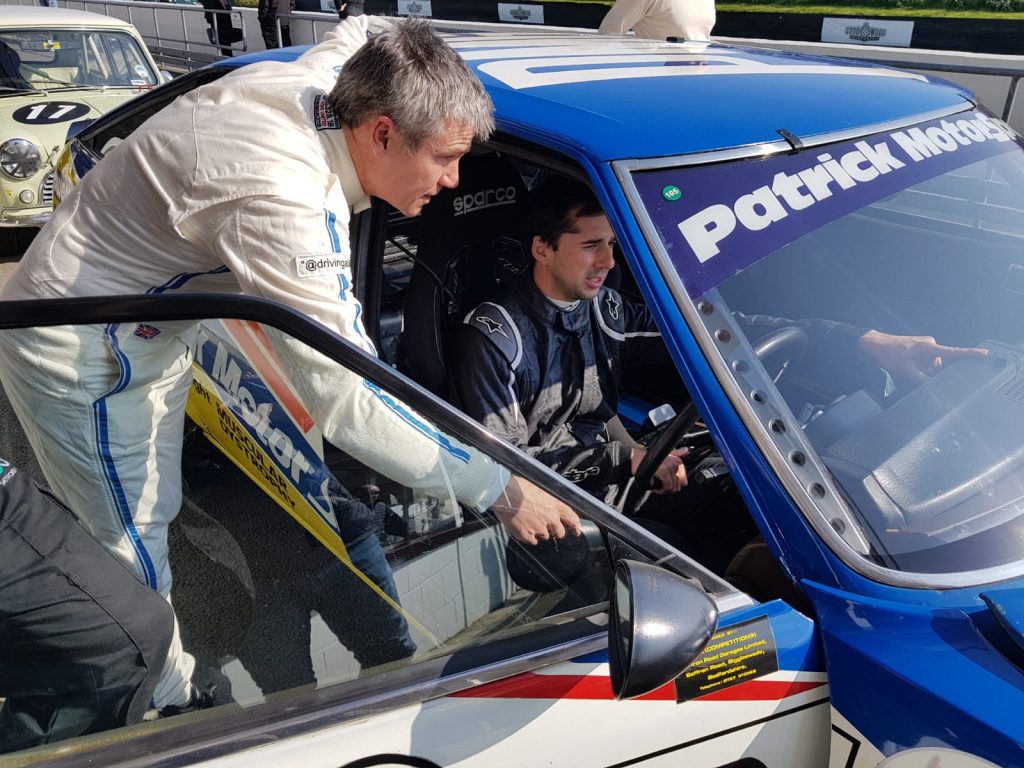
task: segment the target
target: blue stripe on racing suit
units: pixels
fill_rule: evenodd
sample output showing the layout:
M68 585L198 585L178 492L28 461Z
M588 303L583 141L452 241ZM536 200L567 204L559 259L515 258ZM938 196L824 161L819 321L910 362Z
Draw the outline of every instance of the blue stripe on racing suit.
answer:
M103 464L104 474L120 516L122 525L130 540L144 571L147 584L153 589L157 589L157 579L153 562L146 549L136 528L114 461L110 448L106 402L107 398L124 390L131 379L131 365L129 359L120 349L116 334L119 324L111 324L106 327L104 333L119 365L120 373L119 380L111 390L93 404L98 452Z
M438 432L427 424L423 422L374 383L364 379L363 385L374 393L377 397L386 407L420 432L435 442L456 459L468 464L470 457L469 453L452 445L448 437Z

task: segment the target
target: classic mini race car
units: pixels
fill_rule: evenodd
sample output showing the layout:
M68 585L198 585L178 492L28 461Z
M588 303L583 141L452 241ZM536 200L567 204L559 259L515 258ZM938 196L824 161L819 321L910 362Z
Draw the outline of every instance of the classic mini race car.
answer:
M61 8L5 5L0 20L0 228L39 227L50 217L54 162L66 141L69 127L76 121L95 118L161 82L158 70L137 30L130 23L99 14ZM15 233L8 231L0 247L7 248Z
M559 766L697 765L712 768L967 768L1024 766L1024 276L1024 154L1020 138L957 87L916 74L850 62L739 48L528 31L452 32L447 38L480 77L496 103L498 132L462 160L460 187L435 198L420 218L406 218L379 201L352 221L352 289L363 301L365 326L382 359L372 357L287 308L256 299L194 294L0 305L0 325L198 322L189 436L183 449L188 502L170 534L182 641L219 685L218 707L37 749L24 757L56 765ZM633 522L641 495L624 488L614 510L490 434L444 401L453 364L450 334L471 308L530 267L518 229L528 189L552 174L571 176L594 187L621 245L614 281L623 299L647 303L659 324L671 362L624 381L620 422L649 452L635 485L676 445L687 445L691 488L680 494L680 552ZM405 488L339 446L325 446L303 399L302 371L284 369L274 352L283 336L319 351L418 422L478 449L569 502L587 522L585 538L561 541L559 553L515 546L491 517L461 508L446 489ZM66 189L174 95L262 57L248 56L191 73L98 120L69 143L59 164ZM374 509L394 591L345 546L334 482ZM870 332L936 339L951 350L927 363L931 375L907 376L899 356L885 368L861 352ZM365 618L380 610L400 613L417 651L404 658L370 659L382 642ZM767 560L738 579L725 568L758 537ZM353 600L337 579L354 574L377 596L377 605Z

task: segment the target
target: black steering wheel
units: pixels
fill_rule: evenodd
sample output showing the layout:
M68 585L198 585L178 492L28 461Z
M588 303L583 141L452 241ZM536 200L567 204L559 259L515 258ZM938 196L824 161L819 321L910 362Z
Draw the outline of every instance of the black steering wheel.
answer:
M806 351L808 342L806 333L800 328L795 326L787 326L774 331L758 341L754 348L754 352L770 376L773 382L777 383L790 366L796 364L803 356Z
M659 426L651 433L646 452L638 467L632 483L628 485L626 492L619 501L622 513L628 516L633 514L637 505L646 492L650 490L657 470L664 459L693 427L700 416L695 404L691 399L688 404L674 416Z
M632 482L618 500L617 507L627 516L632 515L638 503L651 488L657 470L668 455L693 428L700 416L695 404L692 399L679 413L656 428L648 440L646 453L638 467ZM778 382L786 371L803 357L807 347L807 335L800 327L788 326L771 332L755 345L754 351L774 382Z

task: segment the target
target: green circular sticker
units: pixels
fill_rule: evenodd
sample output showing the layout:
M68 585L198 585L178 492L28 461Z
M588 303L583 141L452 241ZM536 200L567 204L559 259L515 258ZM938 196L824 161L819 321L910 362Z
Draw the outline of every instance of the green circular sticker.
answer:
M663 198L668 201L677 201L681 199L682 194L680 188L674 185L668 185L663 188L662 193Z

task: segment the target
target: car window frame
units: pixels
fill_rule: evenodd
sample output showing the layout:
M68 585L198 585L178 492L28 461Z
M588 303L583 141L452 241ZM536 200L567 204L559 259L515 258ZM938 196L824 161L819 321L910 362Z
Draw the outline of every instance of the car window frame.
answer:
M595 633L568 638L558 636L568 630L553 619L548 627L474 648L466 648L373 677L328 686L250 708L157 731L111 737L109 732L58 744L55 759L41 763L54 766L79 766L85 757L97 764L113 766L158 761L165 766L185 765L251 748L253 744L288 738L440 696L605 648L608 631L595 623ZM714 598L721 613L752 603L749 597L606 506L516 448L488 433L483 427L375 357L296 310L274 301L235 294L127 296L0 302L0 330L30 327L119 322L224 319L250 320L272 326L365 377L380 384L455 437L482 450L572 506L606 532L611 559L630 557L652 562L693 580ZM44 755L50 746L23 753L26 757L36 751Z

